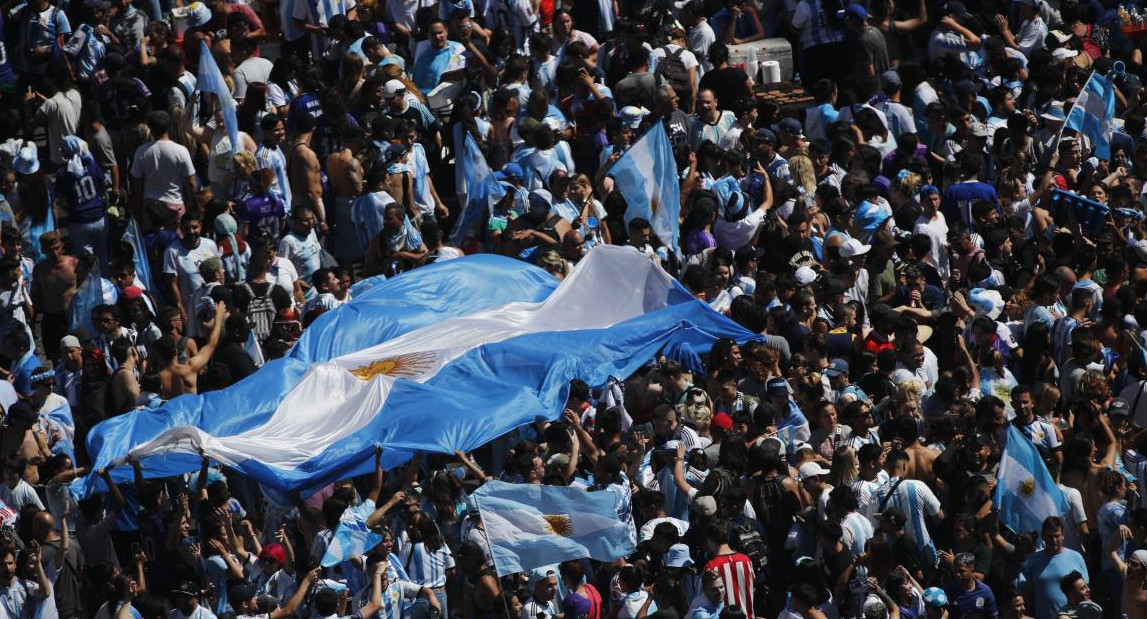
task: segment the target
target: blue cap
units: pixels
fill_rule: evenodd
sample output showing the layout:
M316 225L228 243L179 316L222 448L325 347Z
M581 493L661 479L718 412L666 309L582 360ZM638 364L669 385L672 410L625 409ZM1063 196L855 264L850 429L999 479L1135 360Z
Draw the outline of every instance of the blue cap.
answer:
M777 136L770 128L759 128L753 136L755 140L775 145L777 143Z
M792 393L791 392L788 382L783 378L777 377L769 380L766 384L766 393L778 393L782 391L786 394Z
M791 117L787 117L779 121L778 128L783 131L794 134L803 134L803 125L796 119Z
M920 195L923 196L929 194L935 194L939 195L940 191L936 186L928 184L930 185L924 185L920 190Z
M923 594L923 601L926 606L937 608L948 606L949 603L945 592L941 589L937 587L928 587Z
M520 165L513 162L511 162L504 165L501 171L505 178L523 178L524 174Z
M865 21L868 16L866 9L862 6L857 4L852 4L843 10L837 11L837 19L843 19L847 18L859 21Z

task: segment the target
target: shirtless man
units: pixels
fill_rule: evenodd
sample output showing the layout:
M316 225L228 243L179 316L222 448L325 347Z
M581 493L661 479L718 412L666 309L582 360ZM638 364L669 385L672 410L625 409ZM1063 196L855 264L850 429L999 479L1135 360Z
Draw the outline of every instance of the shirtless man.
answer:
M39 416L32 405L26 401L21 400L10 406L7 412L8 426L0 446L0 454L5 462L13 463L18 462L23 464L19 476L31 484L36 484L40 481L38 468L52 454L46 436L36 428Z
M1147 550L1140 549L1133 552L1126 562L1121 559L1119 551L1120 541L1132 541L1132 532L1126 525L1121 525L1117 534L1112 537L1111 542L1106 549L1108 557L1123 578L1123 584L1120 609L1126 617L1147 617Z
M119 338L112 342L111 348L112 354L118 364L111 380L111 396L112 414L116 415L128 412L134 408L141 392L138 377L138 370L140 362L139 354L135 346L126 338Z
M930 486L934 486L936 478L933 468L933 464L939 454L935 450L927 448L919 443L919 427L915 418L909 415L903 415L894 420L897 437L900 441L901 447L909 456L907 478L923 481Z
M316 229L320 236L327 232L326 213L322 198L323 192L320 161L311 146L317 120L309 114L302 114L298 121L295 141L291 147L287 156L287 167L290 186L293 198L292 209L300 205L308 205L314 208L317 221Z
M362 193L363 181L363 172L361 164L354 154L355 150L361 145L361 133L356 133L344 137L342 145L328 156L327 165L329 185L334 197L331 214L335 226L333 247L337 259L350 261L362 258L362 252L358 251L358 239L351 213L351 206L355 198Z
M152 353L149 358L153 357L161 380L161 398L167 400L186 393L197 393L197 381L199 372L205 367L212 356L219 342L222 327L227 315L226 304L222 301L217 301L215 308L215 317L208 340L186 363L178 361L175 343L170 336L163 336L153 344Z
M34 267L31 290L32 305L42 313L42 339L46 342L58 342L68 331L68 310L71 299L77 288L77 258L65 254L57 231L48 231L40 237L41 246L47 257ZM46 354L53 362L59 358L59 349L54 346L46 346Z

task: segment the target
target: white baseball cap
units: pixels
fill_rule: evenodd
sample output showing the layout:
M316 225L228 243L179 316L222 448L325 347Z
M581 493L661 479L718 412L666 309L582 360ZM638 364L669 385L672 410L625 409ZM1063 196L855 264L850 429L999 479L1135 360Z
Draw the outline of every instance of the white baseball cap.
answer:
M864 244L860 240L853 238L848 238L845 242L839 249L840 256L843 258L851 258L868 253L871 249L871 245Z

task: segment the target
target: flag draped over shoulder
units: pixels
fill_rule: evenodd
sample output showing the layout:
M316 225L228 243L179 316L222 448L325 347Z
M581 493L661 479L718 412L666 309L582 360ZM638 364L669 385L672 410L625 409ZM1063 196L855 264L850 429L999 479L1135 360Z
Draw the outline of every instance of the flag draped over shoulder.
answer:
M464 179L468 187L468 193L459 195L463 200L463 209L451 236L451 243L457 245L462 243L487 210L505 195L505 190L493 175L474 138L467 131L464 138L464 144L456 158L456 175Z
M497 573L502 576L568 560L586 557L606 562L630 555L635 550L636 536L632 520L618 519L619 493L606 491L588 492L581 488L543 485L515 484L493 481L487 483L473 493L472 498L477 505L483 522Z
M200 452L255 479L274 492L305 491L337 479L369 471L375 446L384 447L383 464L387 469L402 463L414 452L450 453L473 449L538 418L557 419L573 377L600 386L611 376L628 376L664 347L686 342L702 353L720 336L742 341L756 336L700 302L642 253L623 247L601 246L591 251L571 276L554 289L552 280L534 280L540 269L517 261L492 256L468 257L419 269L382 283L348 305L323 315L309 328L289 358L272 361L251 376L222 391L178 397L155 410L136 411L107 420L94 428L87 443L97 468L111 468L126 480L130 473L122 465L128 455L141 458L146 476L168 476L197 469Z
M212 93L216 95L222 112L225 128L231 143L232 155L238 152L241 147L235 102L219 68L206 43L202 40L197 79L197 90L206 93Z
M1095 155L1102 159L1111 159L1110 147L1111 138L1114 131L1115 107L1116 96L1113 85L1104 77L1096 73L1093 73L1076 100L1064 126L1088 137L1094 146Z
M1014 425L1009 425L1005 450L999 466L993 501L999 512L999 522L1017 533L1040 532L1043 521L1050 516L1061 516L1067 513L1069 508L1064 494L1051 476L1037 449L1030 439Z
M626 200L627 208L625 214L626 223L637 217L647 219L651 224L653 232L677 253L678 247L680 204L680 185L672 147L664 127L661 123L655 123L651 129L634 143L612 166L607 174L614 179L616 188Z

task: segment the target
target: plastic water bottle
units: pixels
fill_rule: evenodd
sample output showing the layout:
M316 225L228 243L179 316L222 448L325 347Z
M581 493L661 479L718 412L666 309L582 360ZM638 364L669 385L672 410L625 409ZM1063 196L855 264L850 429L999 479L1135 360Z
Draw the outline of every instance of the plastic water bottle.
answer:
M802 83L800 73L794 71L793 82L798 85Z

